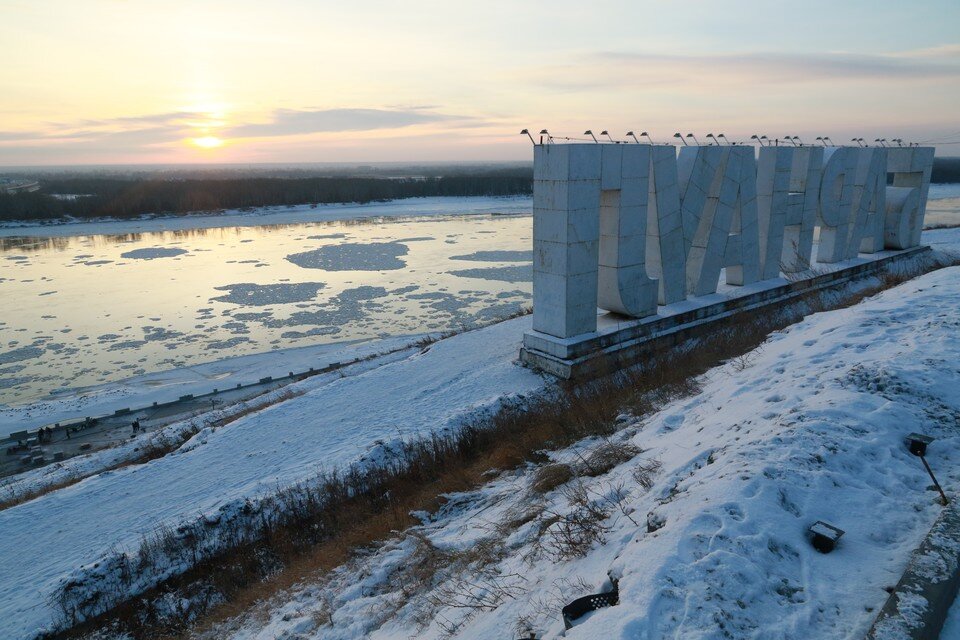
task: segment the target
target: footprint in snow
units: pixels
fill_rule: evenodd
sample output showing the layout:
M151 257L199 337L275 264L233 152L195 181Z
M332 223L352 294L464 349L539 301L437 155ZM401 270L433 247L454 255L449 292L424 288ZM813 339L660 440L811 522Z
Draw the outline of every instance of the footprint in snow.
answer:
M782 402L786 399L783 395L779 394L776 394L766 397L764 401L771 403L777 403Z
M661 428L661 432L666 432L674 430L683 424L685 417L681 414L675 414L664 418L663 423L663 427Z

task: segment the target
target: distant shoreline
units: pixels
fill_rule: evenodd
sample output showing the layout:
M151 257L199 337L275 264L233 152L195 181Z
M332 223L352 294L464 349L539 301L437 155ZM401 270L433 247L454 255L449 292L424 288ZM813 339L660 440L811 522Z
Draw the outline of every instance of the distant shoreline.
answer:
M518 196L443 196L419 198L408 198L364 204L337 204L277 206L258 207L248 211L233 209L218 211L201 211L184 214L145 214L136 218L60 219L39 224L35 221L0 221L0 237L58 237L88 235L144 233L207 228L262 226L267 225L332 222L365 218L385 217L389 218L449 215L520 215L532 213L532 196Z

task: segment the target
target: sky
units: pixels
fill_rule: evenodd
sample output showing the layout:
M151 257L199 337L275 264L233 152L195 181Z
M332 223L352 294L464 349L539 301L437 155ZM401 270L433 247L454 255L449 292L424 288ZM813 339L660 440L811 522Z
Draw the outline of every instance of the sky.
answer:
M960 142L960 4L957 0L869 1L581 1L283 0L260 1L0 0L0 165L530 160L532 153L522 128L575 138L588 129L622 139L629 129L665 143L677 132L725 134L730 140L797 135L807 143L823 135L838 143L855 137ZM960 155L960 145L942 144L937 155Z

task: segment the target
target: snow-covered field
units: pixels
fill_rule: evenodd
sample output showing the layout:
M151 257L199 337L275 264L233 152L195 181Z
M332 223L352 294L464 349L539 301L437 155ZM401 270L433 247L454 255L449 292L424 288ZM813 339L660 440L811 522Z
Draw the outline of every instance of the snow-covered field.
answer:
M927 457L948 493L960 489L960 346L955 339L960 325L960 268L948 268L919 278L848 309L816 314L774 335L758 351L705 374L700 394L670 404L644 420L622 416L622 430L612 439L622 451L631 443L642 452L603 475L580 477L542 495L532 489L533 469L506 473L477 492L458 495L420 527L337 570L332 576L297 588L271 605L215 630L214 636L246 640L285 637L336 639L464 638L523 637L530 629L546 640L563 635L559 609L572 599L609 588L608 574L619 580L620 604L583 618L564 636L571 639L752 638L861 638L917 547L941 509L920 462L905 449L903 436L916 430L936 437ZM573 552L564 525L585 514L585 503L602 514L596 540L581 554ZM819 519L846 530L837 551L825 556L811 548L806 530ZM598 443L589 441L553 454L554 461L581 469ZM636 469L657 460L662 468L646 475Z

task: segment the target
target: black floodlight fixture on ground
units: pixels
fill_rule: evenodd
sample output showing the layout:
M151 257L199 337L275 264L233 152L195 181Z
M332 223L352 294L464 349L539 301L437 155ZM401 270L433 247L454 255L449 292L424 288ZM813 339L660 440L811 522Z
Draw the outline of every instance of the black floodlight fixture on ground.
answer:
M611 591L578 598L562 608L561 613L565 628L568 630L572 628L574 621L593 611L619 604L619 598L618 581L614 579L610 579L613 587Z
M533 145L536 145L536 142L533 137L530 133L528 129L523 129L520 133L520 135L527 135Z
M725 135L726 134L720 133L722 134L718 134L717 138L718 140L722 140L727 143L727 144L732 146L733 143L730 142Z
M851 142L857 143L858 147L863 147L865 146L863 138L852 138Z
M918 456L925 456L927 448L927 446L935 439L929 436L917 433L912 433L907 436L905 440L911 454Z
M826 139L824 137L818 136L815 140L821 142L824 147L828 146L827 145Z
M915 433L911 433L904 439L909 449L910 453L920 458L925 469L933 482L933 486L940 494L942 504L945 506L949 504L949 501L925 458L927 446L934 441L934 438L923 434Z
M625 134L625 136L633 138L638 145L639 141L633 131L630 131Z
M692 138L697 146L701 146L699 142L693 133L688 133L685 138Z
M612 137L607 130L605 130L601 132L602 137L603 135L607 136L610 141L614 143L618 143L618 141L615 141Z
M756 134L752 134L754 135L751 135L751 140L756 140L760 146L764 146L763 141L766 137L766 136L761 137Z
M803 147L803 143L799 136L794 135L796 136L793 136L793 141L799 144L797 145Z
M712 133L708 133L706 137L708 139L709 139L713 140L713 143L719 146L719 142L717 141L716 136Z
M886 141L885 137L884 139L877 138L874 142L878 143L880 147L886 147Z
M898 147L902 147L903 145L903 139L901 138L895 138L897 139L893 139L892 141L897 143Z
M824 554L832 552L840 538L846 532L834 526L819 520L808 529L813 536L812 544L816 550Z
M552 142L552 137L546 129L542 129L540 132L541 139L540 140L541 144L543 144L543 136L547 136L547 142L550 143Z
M640 135L640 137L646 137L649 141L651 145L656 144L652 139L647 132L643 131Z
M793 146L797 146L796 142L794 141L794 137L790 135L786 135L783 140L789 141Z
M588 135L592 138L595 143L599 143L596 137L593 133L592 130L586 130L583 135Z
M676 132L673 136L675 138L679 138L683 145L684 146L688 146L687 142L684 140L683 136L680 132Z
M828 145L830 146L835 146L831 139L827 136L824 136L823 139L825 141L830 144Z

